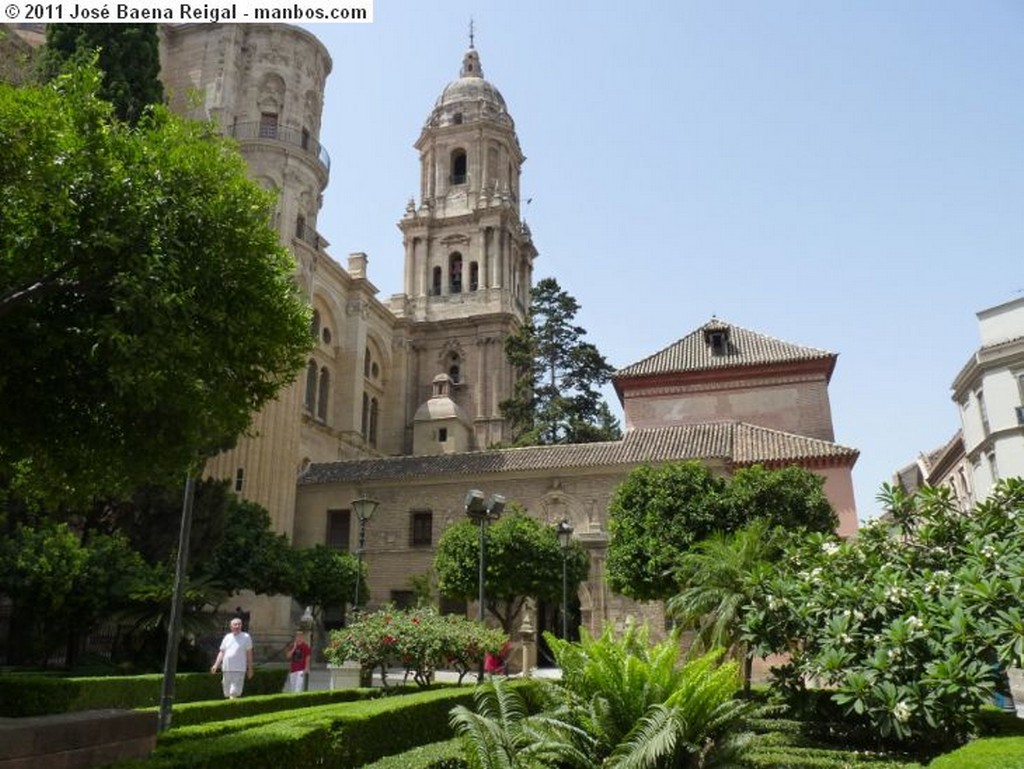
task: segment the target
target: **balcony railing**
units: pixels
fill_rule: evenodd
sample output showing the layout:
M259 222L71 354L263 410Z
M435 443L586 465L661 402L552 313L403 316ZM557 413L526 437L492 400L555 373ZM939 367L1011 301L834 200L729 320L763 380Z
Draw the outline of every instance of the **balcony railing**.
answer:
M234 138L241 140L251 140L256 139L278 141L304 150L317 157L328 172L330 168L330 157L326 150L305 130L287 126L270 124L253 121L254 122L237 123L227 129L226 133Z

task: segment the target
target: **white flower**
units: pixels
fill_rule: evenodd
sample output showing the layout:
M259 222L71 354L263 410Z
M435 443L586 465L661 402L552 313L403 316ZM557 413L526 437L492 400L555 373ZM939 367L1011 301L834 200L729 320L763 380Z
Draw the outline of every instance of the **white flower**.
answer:
M822 546L822 550L824 554L830 556L835 554L839 549L839 545L834 542L825 542Z
M897 721L901 723L906 723L910 719L912 712L910 705L905 701L901 701L894 706L893 714Z

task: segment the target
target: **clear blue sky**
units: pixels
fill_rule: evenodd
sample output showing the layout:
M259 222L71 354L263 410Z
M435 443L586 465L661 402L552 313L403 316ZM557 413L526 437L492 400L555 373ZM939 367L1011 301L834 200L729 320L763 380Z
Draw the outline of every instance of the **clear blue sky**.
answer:
M1024 7L1022 0L879 0L588 2L376 0L373 25L310 25L332 54L321 140L332 156L331 179L317 226L341 264L351 251L365 251L382 300L402 290L402 247L396 224L419 183L418 155L412 146L442 87L457 77L472 15L484 73L507 100L526 158L522 184L523 212L539 250L534 279L553 275L583 306L579 319L593 341L616 368L637 361L687 334L713 315L783 339L840 353L830 391L837 441L862 451L853 475L861 518L876 514L875 492L894 470L946 441L959 426L949 383L979 344L975 311L1019 296L1024 282Z

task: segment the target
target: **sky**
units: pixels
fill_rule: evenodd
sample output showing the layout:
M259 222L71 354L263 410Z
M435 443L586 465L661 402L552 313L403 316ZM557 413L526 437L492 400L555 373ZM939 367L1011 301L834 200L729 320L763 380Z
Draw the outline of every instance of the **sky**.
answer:
M583 305L577 319L612 365L621 369L675 342L714 316L790 342L839 353L829 391L837 442L861 451L852 476L860 518L877 515L876 493L894 471L947 441L959 426L949 384L979 345L976 311L1022 296L1024 285L1024 3L1019 0L700 0L605 2L510 0L376 0L372 25L308 25L332 55L320 139L333 161L317 228L342 266L351 251L369 254L369 277L384 299L402 291L402 240L396 224L419 187L419 157L413 145L442 88L458 76L472 18L484 76L502 92L526 156L521 183L522 212L539 251L533 278L553 277Z

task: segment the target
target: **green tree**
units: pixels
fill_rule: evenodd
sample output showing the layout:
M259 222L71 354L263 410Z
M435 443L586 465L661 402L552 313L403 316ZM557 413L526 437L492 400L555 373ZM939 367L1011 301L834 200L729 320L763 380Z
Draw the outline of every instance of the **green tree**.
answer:
M644 466L634 469L616 489L609 506L609 544L606 563L608 583L616 592L641 600L664 599L673 594L677 585L674 573L679 557L695 543L722 528L721 513L725 483L698 460L657 466Z
M486 608L501 624L506 633L511 633L512 625L528 597L556 603L561 600L563 554L554 528L541 523L519 509L489 525L486 539L485 578ZM479 528L473 521L465 520L448 528L439 541L434 561L439 591L444 596L470 601L477 600L479 593ZM574 595L589 573L589 557L581 544L574 540L566 556L568 590Z
M177 482L204 457L232 444L250 423L251 415L293 380L312 341L308 332L308 310L293 281L294 262L269 224L274 199L246 177L246 166L235 149L208 126L179 119L160 107L133 129L113 120L110 105L97 97L99 74L92 68L61 75L50 86L15 88L0 84L0 280L0 358L0 493L58 503L126 493L150 483Z
M64 70L70 61L80 60L95 51L98 56L98 65L104 74L99 92L100 97L112 103L118 118L133 124L138 122L147 106L159 104L163 101L163 87L159 77L159 41L156 24L46 24L46 42L43 58L47 76L54 77Z
M822 489L823 480L804 468L794 467L768 470L760 466L738 469L727 479L716 477L702 462L693 461L635 468L616 489L609 506L609 543L607 563L609 584L617 592L642 600L666 599L675 594L677 586L675 571L680 558L698 542L717 532L731 532L758 518L788 530L832 531L838 521Z
M584 340L585 329L573 323L580 306L574 298L562 289L554 278L545 278L532 289L529 317L517 332L506 339L505 348L507 359L521 374L515 385L512 397L499 405L503 414L511 423L517 445L536 445L616 440L622 436L617 421L600 395L599 388L610 380L613 370L594 345Z
M359 564L357 556L322 545L296 551L297 561L295 582L291 594L301 605L311 607L315 623L322 628L323 612L328 607L343 607L353 601L355 591L357 570L361 567L359 604L362 606L368 593L365 564Z
M73 665L82 638L103 619L128 604L129 593L144 575L144 564L123 538L96 534L84 540L66 525L45 521L35 527L20 525L9 535L0 539L0 594L8 597L12 605L10 658L15 662L45 664L51 653L62 647L66 649L68 662Z
M773 529L765 518L757 518L745 527L730 533L718 532L697 543L681 557L675 575L680 590L666 603L667 613L676 620L680 628L697 630L695 642L701 649L723 648L743 660L744 691L749 692L751 680L752 654L742 639L742 621L755 596L756 585L772 568L782 549L779 530Z
M802 529L808 531L833 532L838 524L838 518L824 492L824 478L800 466L789 466L776 469L767 469L760 465L736 469L729 478L724 500L725 512L731 526L741 526L750 521L761 518L788 530Z

